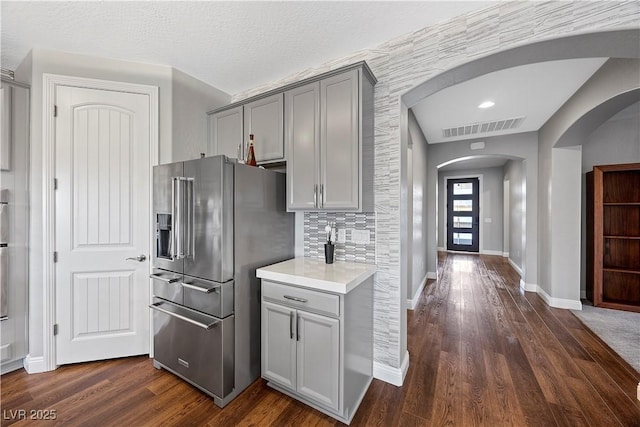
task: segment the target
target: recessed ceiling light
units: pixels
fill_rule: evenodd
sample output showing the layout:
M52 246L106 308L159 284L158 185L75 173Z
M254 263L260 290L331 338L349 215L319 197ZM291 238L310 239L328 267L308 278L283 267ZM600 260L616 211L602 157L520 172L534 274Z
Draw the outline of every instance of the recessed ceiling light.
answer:
M478 105L478 108L483 109L489 108L495 105L496 104L492 101L485 101Z

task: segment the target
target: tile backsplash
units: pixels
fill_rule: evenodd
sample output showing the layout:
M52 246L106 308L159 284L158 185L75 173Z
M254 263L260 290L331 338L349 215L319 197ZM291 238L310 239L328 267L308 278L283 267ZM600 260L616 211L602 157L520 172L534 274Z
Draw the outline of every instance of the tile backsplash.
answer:
M325 226L333 221L337 230L367 230L370 234L370 244L351 243L350 240L350 232L346 232L347 242L343 243L336 242L335 253L335 260L368 263L375 263L376 258L375 243L375 213L313 212L304 212L304 253L305 257L324 259L324 244L326 240Z

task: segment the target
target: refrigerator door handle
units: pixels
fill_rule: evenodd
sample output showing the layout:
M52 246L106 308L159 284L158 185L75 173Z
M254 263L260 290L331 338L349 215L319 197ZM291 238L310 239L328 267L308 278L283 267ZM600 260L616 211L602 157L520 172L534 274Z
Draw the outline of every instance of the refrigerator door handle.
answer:
M179 226L178 217L178 210L176 204L177 200L179 200L176 188L178 181L177 177L172 177L171 188L171 230L170 236L171 242L171 259L174 260L178 259L178 241L177 230Z
M187 178L185 182L187 189L187 207L188 211L187 216L187 251L186 256L193 258L195 257L195 245L194 224L195 216L194 183L194 178Z

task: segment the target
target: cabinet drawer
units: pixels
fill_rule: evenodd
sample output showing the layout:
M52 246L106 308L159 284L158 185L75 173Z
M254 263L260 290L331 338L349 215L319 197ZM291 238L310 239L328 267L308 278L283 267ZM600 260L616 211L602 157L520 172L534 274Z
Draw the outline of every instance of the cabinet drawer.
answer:
M289 306L323 314L327 314L336 317L340 315L339 304L339 296L335 295L303 288L281 284L263 280L262 283L262 294L264 299Z

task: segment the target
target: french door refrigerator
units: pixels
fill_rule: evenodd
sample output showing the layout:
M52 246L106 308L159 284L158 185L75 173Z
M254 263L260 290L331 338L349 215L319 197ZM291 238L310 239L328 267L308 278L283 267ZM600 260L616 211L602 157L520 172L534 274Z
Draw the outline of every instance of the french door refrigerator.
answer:
M286 212L285 174L236 163L223 156L205 158L156 166L153 171L153 220L156 226L156 236L152 259L153 299L154 347L154 366L174 373L213 397L216 404L221 408L260 376L260 286L255 274L256 268L292 258L294 250L294 216Z

